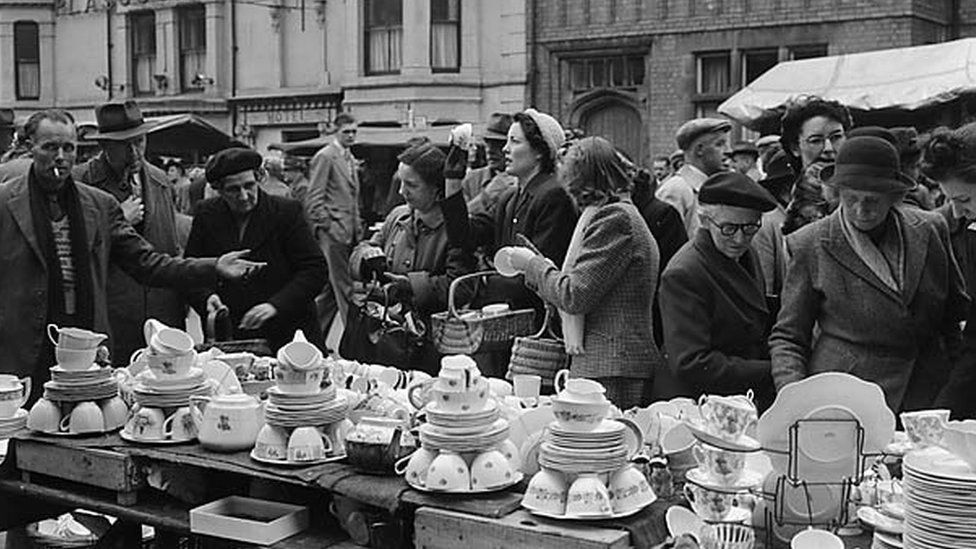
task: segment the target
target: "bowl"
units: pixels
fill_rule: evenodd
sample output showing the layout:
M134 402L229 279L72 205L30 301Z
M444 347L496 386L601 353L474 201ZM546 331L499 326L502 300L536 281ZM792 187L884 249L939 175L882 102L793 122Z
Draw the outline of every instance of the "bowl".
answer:
M610 406L610 402L603 402L597 403L568 401L557 397L552 399L553 414L561 427L567 430L583 432L593 430L599 426L606 417Z
M561 472L543 468L533 476L528 485L523 496L522 505L528 509L555 515L563 515L566 510L567 486L565 477Z
M976 420L968 420L964 421L954 421L948 422L944 432L943 443L946 449L967 463L971 470L976 471Z

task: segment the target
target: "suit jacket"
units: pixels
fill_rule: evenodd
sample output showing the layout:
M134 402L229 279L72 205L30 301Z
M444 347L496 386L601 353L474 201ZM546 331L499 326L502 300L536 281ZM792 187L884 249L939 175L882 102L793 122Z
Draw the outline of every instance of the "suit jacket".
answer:
M142 325L147 318L154 318L170 326L181 328L185 325L186 305L179 293L170 288L149 288L140 284L120 268L113 266L109 272L109 292L108 296L109 318L114 336L113 357L114 364L127 364L130 356L135 350L145 346ZM141 176L143 191L142 197L145 210L143 222L137 230L157 251L171 255L179 255L182 250L176 222L172 185L168 182L165 172L145 161ZM131 194L128 182L120 180L107 163L103 152L84 164L76 167L73 174L77 181L96 187L111 194L120 202L126 200Z
M568 313L585 315L584 354L572 357L570 369L574 375L586 377L628 377L650 379L663 360L653 341L652 303L656 292L659 257L658 247L638 210L629 202L622 201L601 206L584 231L581 249L573 267L564 273L552 260L539 255L532 259L525 273L526 284L535 290L543 300ZM570 226L565 229L572 234L574 228Z
M309 163L309 175L310 185L307 196L308 208L314 234L319 234L319 231L326 231L333 240L351 245L359 240L361 225L359 202L359 179L356 170L350 166L345 156L345 149L333 141L318 151Z
M707 177L701 170L689 164L684 164L674 175L664 181L658 188L655 194L657 198L673 206L678 212L683 220L688 238L693 239L700 225L697 213L698 200L696 195Z
M758 259L751 249L745 253L743 264L725 256L716 248L708 231L701 228L693 240L689 242L674 256L662 275L659 301L664 322L664 344L671 370L658 377L663 380L657 397L696 396L702 394L740 394L752 388L761 409L771 403L773 394L767 343L769 313Z
M241 249L252 250L246 259L268 263L263 269L248 279L225 283L190 293L191 304L206 319L206 297L215 291L229 309L234 339L267 338L273 351L292 340L295 330L302 329L309 340L322 345L314 301L327 281L328 272L324 256L314 239L303 214L302 204L292 199L272 196L259 190L258 202L251 214L241 240L238 236L237 225L225 201L218 196L201 202L194 218L186 251L187 257L210 257ZM244 331L237 328L243 316L254 306L265 302L272 304L279 312L258 331Z
M781 206L777 206L777 208L764 214L762 218L762 227L753 239L752 246L758 256L760 263L767 293L776 296L780 294L786 269L787 257L784 237L782 233L782 226L786 216L786 210Z
M48 271L32 222L27 177L22 176L0 186L0 289L0 371L21 375L33 375L35 389L40 390L42 381L47 379L50 363L41 362L48 341L44 331L48 315ZM187 288L197 285L213 285L216 272L214 259L176 259L158 252L125 221L118 203L110 194L83 184L77 184L91 256L92 279L94 286L94 325L84 327L111 334L108 317L107 294L110 266L119 267L140 283L150 286L171 286Z
M952 254L945 219L934 213L898 206L891 213L900 216L905 257L904 289L899 293L886 286L857 255L844 237L840 210L789 235L787 241L791 256L782 298L782 307L770 339L773 373L777 387L823 371L844 371L880 385L885 393L888 405L894 411L931 406L937 393L944 386L950 365L946 345L958 337L958 322L964 318L969 302L958 266ZM813 336L815 324L820 332L815 341Z

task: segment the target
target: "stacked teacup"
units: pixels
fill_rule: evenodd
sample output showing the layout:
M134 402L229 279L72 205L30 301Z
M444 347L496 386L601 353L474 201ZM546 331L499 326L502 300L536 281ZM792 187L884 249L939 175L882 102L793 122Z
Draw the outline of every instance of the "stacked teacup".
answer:
M500 417L500 410L495 400L490 397L489 385L472 359L462 354L443 357L438 377L430 381L429 400L423 408L428 422L420 427L421 448L396 464L396 471L404 475L408 484L417 489L427 491L457 493L473 493L497 490L513 485L522 479L519 469L521 461L517 448L509 439L509 425L507 420Z
M144 331L147 347L136 351L132 356L130 369L138 371L141 366L145 368L136 375L132 391L132 398L135 404L121 436L126 440L149 444L173 444L193 441L197 436L197 428L193 420L189 405L192 396L211 396L215 390L215 385L206 375L203 369L197 366L192 337L184 331L166 326L151 318L146 323Z
M27 422L28 412L21 408L30 396L32 384L29 377L21 378L8 374L1 374L0 379L0 440L8 438L17 431L25 427Z
M51 380L45 383L43 397L34 404L27 417L27 427L32 431L50 434L78 435L103 433L116 430L125 423L128 412L128 408L118 395L118 384L110 367L102 367L94 362L99 344L106 339L105 335L78 328L60 328L53 324L48 326L48 335L55 347L55 354L59 364L50 368Z
M344 457L343 435L351 426L347 419L348 404L332 382L322 352L306 340L302 332L298 330L293 341L279 349L274 367L274 377L276 384L267 390L269 401L265 409L265 424L259 432L251 455L256 461L287 465L305 465Z
M697 466L686 473L685 496L698 516L707 522L742 522L750 516L747 509L733 506L736 494L747 491L761 485L764 479L762 474L748 468L747 454L760 450L759 442L747 435L747 430L757 422L757 412L750 393L746 395L723 396L703 395L699 401L700 418L685 423L697 440L692 450Z
M549 517L573 519L599 519L627 516L639 511L656 500L656 496L642 473L630 463L630 459L644 445L640 428L628 420L608 420L607 415L611 405L601 384L589 379L569 379L565 370L556 375L556 386L561 389L553 400L553 413L556 419L545 432L538 459L541 470L530 480L521 504L532 513Z

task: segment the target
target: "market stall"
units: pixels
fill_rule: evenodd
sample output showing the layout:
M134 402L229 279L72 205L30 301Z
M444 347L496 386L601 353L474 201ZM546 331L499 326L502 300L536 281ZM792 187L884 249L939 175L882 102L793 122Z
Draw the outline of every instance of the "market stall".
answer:
M151 161L162 157L183 159L185 165L202 164L208 156L229 147L234 139L230 135L198 115L188 113L145 118L148 125L146 155ZM84 159L98 153L98 146L95 141L89 140L84 137L96 129L95 123L78 123L80 153Z

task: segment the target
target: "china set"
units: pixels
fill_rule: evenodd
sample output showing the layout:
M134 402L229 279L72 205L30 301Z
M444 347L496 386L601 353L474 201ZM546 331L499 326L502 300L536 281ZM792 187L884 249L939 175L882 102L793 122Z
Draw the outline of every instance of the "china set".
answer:
M0 440L8 438L14 433L24 428L27 424L28 412L21 408L29 398L32 385L29 377L21 378L8 374L1 374L0 379Z
M555 420L546 429L539 447L538 464L541 468L530 480L522 500L522 506L534 514L552 518L590 520L628 516L639 511L656 500L656 496L643 473L630 464L632 458L643 446L643 435L639 427L628 419L611 420L606 418L611 404L605 397L605 387L590 379L571 379L561 371L556 377L557 395L552 401Z
M460 493L474 493L500 490L521 481L522 475L519 469L521 460L518 450L509 439L509 423L500 416L498 403L490 395L489 385L471 358L461 355L443 357L439 374L425 390L429 401L422 407L428 422L420 426L419 433L421 447L411 455L398 461L395 468L413 488L424 491Z

